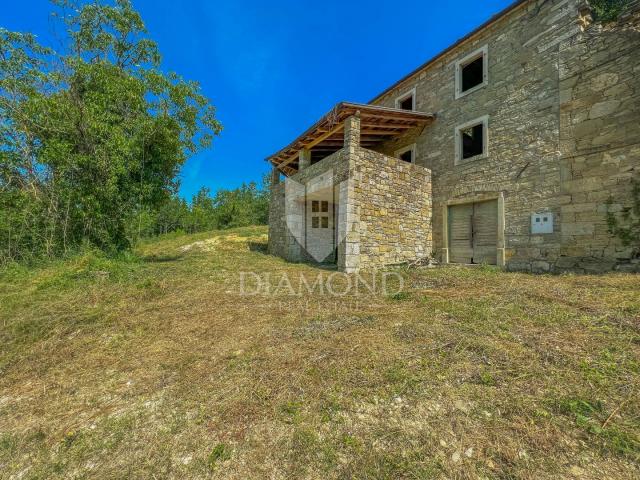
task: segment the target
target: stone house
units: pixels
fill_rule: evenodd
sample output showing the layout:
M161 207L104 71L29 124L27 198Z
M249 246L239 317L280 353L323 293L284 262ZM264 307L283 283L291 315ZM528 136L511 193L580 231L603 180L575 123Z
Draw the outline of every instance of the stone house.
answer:
M631 270L640 269L631 247L625 247L607 231L607 212L619 212L631 205L632 180L640 175L640 2L633 0L615 23L603 24L593 20L591 8L585 0L519 0L374 98L369 104L340 103L290 144L267 159L274 166L269 231L269 251L292 261L335 262L342 271L352 272L434 256L444 263L486 263L533 272Z

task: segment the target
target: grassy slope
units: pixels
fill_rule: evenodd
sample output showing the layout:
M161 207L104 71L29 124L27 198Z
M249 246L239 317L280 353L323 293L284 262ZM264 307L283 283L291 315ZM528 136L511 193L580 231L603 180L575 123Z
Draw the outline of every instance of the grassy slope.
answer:
M244 297L239 294L239 270L314 277L321 271L311 266L289 264L264 253L265 228L248 228L228 232L166 238L141 246L138 258L108 260L89 254L34 270L15 268L0 274L0 477L22 474L22 478L88 477L311 478L559 478L638 478L640 454L640 277L629 275L581 276L533 276L503 273L493 269L442 268L404 272L409 294L390 297L371 295L339 299L322 295L294 297L282 292L270 296ZM210 237L215 239L183 251L180 247Z

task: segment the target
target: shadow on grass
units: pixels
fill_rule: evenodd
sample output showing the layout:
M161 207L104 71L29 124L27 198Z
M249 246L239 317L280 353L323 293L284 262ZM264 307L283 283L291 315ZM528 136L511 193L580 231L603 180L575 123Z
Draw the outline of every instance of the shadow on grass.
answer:
M321 263L308 260L300 261L294 261L286 259L277 255L272 254L268 252L268 244L264 242L259 242L249 241L248 246L250 251L260 253L264 255L283 260L288 264L297 265L305 265L314 268L331 271L337 271L338 269L336 263L326 262L321 262Z
M309 262L305 262L306 265L323 270L334 271L338 271L338 269L337 264L333 263L321 263Z
M248 247L250 251L255 252L266 254L268 254L268 244L264 242L260 242L250 241L248 243Z
M147 263L166 263L183 260L184 254L177 254L157 255L153 254L142 257L143 261Z

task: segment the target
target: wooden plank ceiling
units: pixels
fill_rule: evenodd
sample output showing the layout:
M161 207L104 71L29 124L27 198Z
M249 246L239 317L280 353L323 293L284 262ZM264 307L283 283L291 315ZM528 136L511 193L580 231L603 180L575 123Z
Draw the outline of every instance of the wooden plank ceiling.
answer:
M357 113L360 117L361 127L360 145L365 148L370 148L378 144L403 135L412 129L422 128L434 119L434 114L369 105L341 102L289 145L267 158L276 167L288 177L298 171L298 157L301 150L306 149L310 150L312 163L321 159L343 148L344 134L344 120Z

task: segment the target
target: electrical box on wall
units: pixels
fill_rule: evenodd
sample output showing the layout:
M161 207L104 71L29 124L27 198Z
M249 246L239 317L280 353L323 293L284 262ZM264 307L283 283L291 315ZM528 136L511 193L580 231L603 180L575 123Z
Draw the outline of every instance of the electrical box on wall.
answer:
M531 217L531 234L542 234L553 233L553 213L534 213Z

